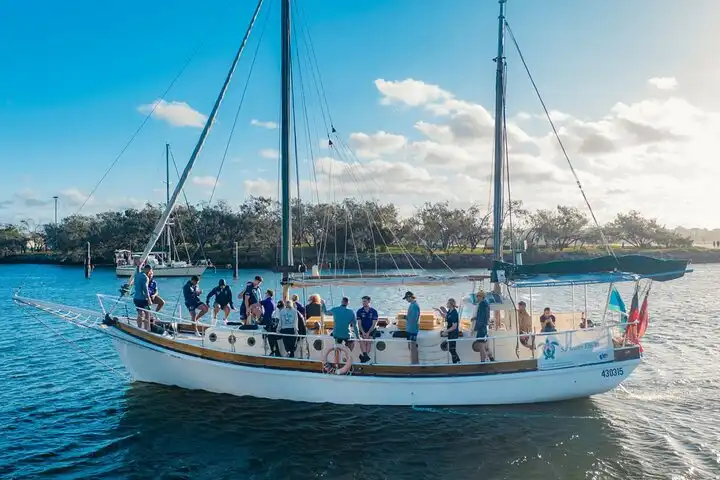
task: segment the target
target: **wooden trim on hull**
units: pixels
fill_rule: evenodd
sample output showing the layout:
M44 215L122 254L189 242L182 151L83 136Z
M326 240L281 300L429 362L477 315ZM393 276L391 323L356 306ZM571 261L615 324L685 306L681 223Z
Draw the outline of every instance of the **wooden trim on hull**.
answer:
M260 356L218 351L178 342L166 337L160 337L118 322L114 327L126 334L150 344L176 352L209 360L251 367L322 373L322 365L320 361L301 359L291 359L280 357ZM400 377L436 377L489 375L537 371L537 359L506 362L496 362L480 364L414 365L383 365L353 364L352 371L353 376ZM614 361L623 361L640 358L638 346L615 351Z

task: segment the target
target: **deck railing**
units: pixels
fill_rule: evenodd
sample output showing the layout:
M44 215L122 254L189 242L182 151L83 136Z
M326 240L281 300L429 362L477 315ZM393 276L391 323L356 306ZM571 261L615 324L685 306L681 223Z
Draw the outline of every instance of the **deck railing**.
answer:
M618 322L605 325L543 333L519 334L491 334L486 338L489 353L497 352L497 345L515 345L511 359L497 357L497 361L514 361L523 360L518 352L530 352L530 358L537 358L539 362L554 360L569 352L576 352L576 356L586 349L585 355L590 356L597 350L598 356L609 355L614 349L632 347L622 333L628 326L639 322ZM327 341L332 341L332 334L286 334L278 332L268 332L260 326L255 329L244 327L240 325L225 325L220 321L216 326L202 321L196 322L167 313L144 309L148 314L154 317L156 326L152 331L157 334L170 336L177 340L183 333L193 335L204 347L217 348L205 340L204 330L214 328L218 331L228 331L261 341L265 346L264 355L268 354L268 338L276 338L281 346L285 337L294 337L299 355L295 360L306 360L311 358L310 350L316 340L322 340L322 345L327 345ZM456 339L448 339L437 331L425 331L419 338L418 347L419 351L436 351L439 346L446 356L446 363L452 363L448 342L456 342L456 349L467 356L468 351L467 344L473 345L479 339L474 336L466 334ZM97 294L104 312L112 312L122 321L132 326L136 325L137 309L129 300ZM382 336L370 339L352 338L354 352L359 352L359 342L369 342L372 363L390 366L409 364L378 362L378 353L387 349L388 345L410 344L405 337ZM402 332L391 324L387 332ZM531 348L522 344L522 337L527 337ZM462 364L480 364L484 362L471 362L461 358ZM479 358L480 352L472 348L472 352ZM438 364L419 362L420 366ZM202 318L208 321L212 311ZM548 351L560 351L548 356ZM499 330L494 333L505 332Z

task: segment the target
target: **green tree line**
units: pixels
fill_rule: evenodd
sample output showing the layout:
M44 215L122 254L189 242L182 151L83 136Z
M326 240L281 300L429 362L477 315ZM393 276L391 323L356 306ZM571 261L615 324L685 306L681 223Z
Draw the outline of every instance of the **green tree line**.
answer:
M336 204L312 204L296 202L292 208L295 254L311 262L332 262L333 258L409 252L414 254L475 253L484 251L492 245L492 216L475 206L468 208L452 208L447 202L425 203L407 218L401 218L395 205L348 199ZM276 264L280 234L280 213L278 203L266 197L251 197L235 208L223 201L211 205L177 206L172 218L172 229L177 249L183 258L187 254L196 261L204 254L218 263L231 262L235 241L243 258L256 258L268 264ZM114 249L142 250L161 213L162 206L147 204L144 208L105 212L94 215L70 215L57 224L35 225L28 221L0 227L0 256L38 252L49 252L77 259L83 258L87 242L91 243L95 263L112 263ZM583 211L574 207L558 205L555 209L528 211L520 201L506 205L503 228L506 247L512 242L529 248L559 251L566 249L602 245L601 232ZM632 248L675 248L692 246L690 239L635 211L620 214L601 228L608 242Z

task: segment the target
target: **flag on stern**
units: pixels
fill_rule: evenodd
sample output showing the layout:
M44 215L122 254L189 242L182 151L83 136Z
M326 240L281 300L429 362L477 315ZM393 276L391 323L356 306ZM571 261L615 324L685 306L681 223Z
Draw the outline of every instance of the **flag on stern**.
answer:
M626 307L623 300L621 296L615 287L613 287L611 293L608 305L608 309L614 311L621 313L623 316L627 316L626 311Z
M635 291L632 299L630 311L627 320L628 325L626 331L626 340L631 343L635 344L639 344L638 328L639 312L639 286L636 285Z
M650 292L650 288L646 291L644 298L638 317L638 340L640 340L645 333L647 329L649 322L648 297Z

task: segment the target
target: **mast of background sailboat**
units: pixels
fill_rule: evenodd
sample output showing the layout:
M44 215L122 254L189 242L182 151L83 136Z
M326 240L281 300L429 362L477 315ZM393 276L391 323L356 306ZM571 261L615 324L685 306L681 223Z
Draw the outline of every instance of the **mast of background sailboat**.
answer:
M498 48L496 61L496 75L495 124L494 169L493 236L494 258L499 261L503 260L502 226L503 216L503 167L504 153L503 130L504 76L504 9L506 0L499 0L500 12L498 19Z
M290 186L290 134L291 76L291 21L290 0L282 0L281 15L281 77L281 181L282 230L281 243L281 260L283 287L283 296L287 297L289 271L293 264Z
M165 155L166 157L166 207L170 202L170 184L169 151L170 143L166 143ZM166 227L166 235L167 260L168 263L172 261L172 252L171 235L169 223Z
M250 23L240 46L237 51L231 66L197 143L188 162L185 167L169 200L162 215L158 221L144 250L140 258L140 264L142 265L162 234L179 195L186 181L212 127L218 111L247 42L250 34L259 14L263 0L259 0ZM130 284L132 283L134 277L131 277Z

